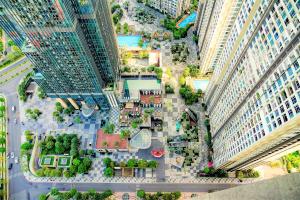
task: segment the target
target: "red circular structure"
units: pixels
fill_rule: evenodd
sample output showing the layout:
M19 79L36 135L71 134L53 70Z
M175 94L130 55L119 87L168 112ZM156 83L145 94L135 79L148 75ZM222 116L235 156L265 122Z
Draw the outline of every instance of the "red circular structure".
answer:
M164 154L164 150L162 149L154 149L151 151L151 155L157 158L161 158Z

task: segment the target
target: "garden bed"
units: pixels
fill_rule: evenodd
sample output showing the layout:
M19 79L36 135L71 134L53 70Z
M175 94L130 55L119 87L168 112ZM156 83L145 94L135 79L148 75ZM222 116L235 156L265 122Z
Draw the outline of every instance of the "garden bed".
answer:
M56 167L56 161L55 163L56 156L54 155L46 155L42 156L40 163L41 166L44 167Z
M70 167L72 159L72 157L70 156L59 156L58 161L58 162L57 166L60 167Z

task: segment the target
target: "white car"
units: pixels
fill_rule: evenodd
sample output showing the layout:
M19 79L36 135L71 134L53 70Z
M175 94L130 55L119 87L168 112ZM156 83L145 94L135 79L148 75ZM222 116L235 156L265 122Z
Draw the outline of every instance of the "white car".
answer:
M14 123L17 124L17 119L14 119Z
M12 112L15 112L16 109L15 106L12 106Z
M18 157L15 157L15 163L17 164L19 162Z
M11 152L10 157L13 158L14 158L14 152Z

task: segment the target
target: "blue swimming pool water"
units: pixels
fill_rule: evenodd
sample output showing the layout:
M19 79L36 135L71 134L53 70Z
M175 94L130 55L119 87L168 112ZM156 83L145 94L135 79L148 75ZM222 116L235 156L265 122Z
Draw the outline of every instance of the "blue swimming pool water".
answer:
M117 39L119 47L139 47L138 44L139 40L143 37L140 35L130 35L128 36L117 36ZM147 45L145 42L143 48L146 48L147 46Z
M195 80L193 81L194 87L197 91L198 90L201 89L202 91L206 90L207 87L209 82L208 80Z
M193 23L196 21L197 14L195 13L197 12L194 12L187 17L181 22L177 25L181 28L185 28L188 24Z
M176 130L178 133L179 129L180 131L181 125L180 121L176 121Z

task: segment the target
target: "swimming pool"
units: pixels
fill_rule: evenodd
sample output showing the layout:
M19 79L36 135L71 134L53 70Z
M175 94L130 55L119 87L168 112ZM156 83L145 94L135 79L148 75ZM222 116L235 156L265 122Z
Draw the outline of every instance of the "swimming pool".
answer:
M178 24L178 27L183 28L185 28L188 24L193 23L196 21L197 14L198 13L194 12L191 14L183 20Z
M181 127L181 125L180 121L176 121L176 130L178 133Z
M202 89L200 90L205 91L208 85L209 81L207 80L195 80L193 81L194 89L197 90Z
M127 36L117 36L118 46L121 47L139 47L139 44L138 46L139 40L143 37L140 35L131 35ZM144 43L143 48L146 48L147 47L147 43Z

